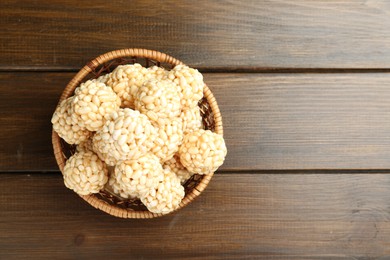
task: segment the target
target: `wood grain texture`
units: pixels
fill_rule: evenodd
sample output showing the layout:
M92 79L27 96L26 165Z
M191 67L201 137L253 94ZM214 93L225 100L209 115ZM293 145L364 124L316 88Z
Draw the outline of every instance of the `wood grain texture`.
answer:
M73 75L69 74L22 73L0 73L0 125L2 126L0 132L0 171L17 170L46 170L55 169L55 161L51 144L51 117L58 102L61 93L67 83Z
M187 207L172 215L153 220L133 220L117 219L93 208L64 187L60 174L42 174L24 175L0 174L0 258L5 259L37 258L86 259L101 258L120 259L153 259L182 258L201 259L207 258L246 259L252 258L273 259L375 259L381 256L390 256L390 214L388 208L390 197L390 175L384 174L308 174L265 175L257 174L244 174L216 175L204 193Z
M122 1L97 0L92 4L87 1L64 0L20 1L1 0L0 8L0 70L25 69L78 69L88 61L103 53L116 49L136 47L154 49L167 53L195 67L217 69L305 68L388 68L390 64L390 15L390 3L386 0L368 0L318 1L305 0L289 1L285 0L275 1L197 1L196 5L191 1L134 1L130 4Z
M215 95L222 113L226 140L229 152L222 170L286 170L309 169L390 169L390 139L390 75L385 73L353 74L230 74L205 74L205 79ZM51 128L50 119L62 90L74 73L34 73L0 73L0 124L7 127L0 128L0 171L49 171L58 169L53 158L50 135Z

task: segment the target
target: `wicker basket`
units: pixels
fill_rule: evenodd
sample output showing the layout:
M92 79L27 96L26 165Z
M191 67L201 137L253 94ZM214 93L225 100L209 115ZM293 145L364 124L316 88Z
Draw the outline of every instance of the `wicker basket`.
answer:
M154 65L163 67L168 70L179 64L183 64L182 62L172 57L161 52L143 49L124 49L111 52L101 55L84 66L68 84L62 94L58 104L63 100L73 95L75 89L80 83L92 78L96 78L103 74L111 72L117 65L139 63L147 67ZM117 217L126 218L152 218L164 215L149 212L143 204L138 200L125 200L112 193L108 190L102 190L100 193L91 195L81 196L83 199L96 208ZM208 129L222 135L223 131L222 120L219 108L215 99L209 88L205 85L204 90L204 97L199 103L205 129ZM213 174L208 175L195 175L184 184L185 190L185 196L179 206L181 208L188 204L200 194L206 188ZM52 140L56 162L62 172L67 158L74 153L76 147L66 144L53 129L52 136Z

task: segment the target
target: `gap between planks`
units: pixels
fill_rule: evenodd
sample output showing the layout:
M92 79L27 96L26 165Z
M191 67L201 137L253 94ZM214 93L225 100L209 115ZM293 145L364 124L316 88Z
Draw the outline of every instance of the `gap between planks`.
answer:
M230 67L216 67L212 68L199 66L197 67L193 67L204 73L270 73L283 73L300 74L298 73L306 74L311 73L316 74L327 73L325 74L338 73L390 73L390 68L323 68L280 68L250 67L245 67L243 66L234 68ZM11 73L16 72L24 73L28 72L37 73L46 73L50 72L53 73L55 72L60 73L62 72L67 73L72 72L76 73L82 68L66 67L37 67L30 66L26 67L0 67L0 73Z
M289 169L285 170L247 170L222 170L215 173L214 177L218 175L245 174L262 174L269 175L292 174L306 175L329 174L348 174L353 175L360 174L364 175L365 174L390 174L390 169L304 169L298 170L294 169L290 170ZM42 174L62 174L59 170L23 170L21 171L0 171L0 174L11 174L25 175L29 176L31 174L37 175Z

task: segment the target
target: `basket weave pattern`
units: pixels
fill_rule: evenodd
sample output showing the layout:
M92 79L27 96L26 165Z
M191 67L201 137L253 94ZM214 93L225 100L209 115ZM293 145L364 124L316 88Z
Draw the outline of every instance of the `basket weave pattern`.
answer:
M103 74L109 73L119 65L139 63L147 67L155 65L169 70L175 66L184 63L172 57L161 52L143 49L124 49L107 53L100 56L90 62L80 70L68 84L61 95L58 105L62 101L73 95L75 89L80 83L92 78L96 78ZM104 190L97 194L87 195L80 195L83 199L96 208L117 217L128 218L152 218L164 215L150 212L139 200L125 200L106 190ZM210 89L205 84L204 91L204 97L199 103L204 127L223 136L223 130L221 114L216 101ZM185 191L185 195L178 209L183 207L188 204L200 194L205 189L212 177L212 173L208 175L195 175L184 184ZM52 140L55 158L60 169L62 171L69 156L74 153L74 147L66 144L53 129L52 134Z

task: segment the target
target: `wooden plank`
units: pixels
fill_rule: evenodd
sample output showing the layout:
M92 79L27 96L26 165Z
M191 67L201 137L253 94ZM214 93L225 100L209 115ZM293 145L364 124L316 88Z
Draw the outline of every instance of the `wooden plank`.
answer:
M390 75L383 73L370 73L368 74L205 74L205 78L215 95L221 108L225 130L225 136L229 150L226 162L222 169L226 171L237 170L358 169L390 169L390 102ZM0 124L4 127L0 128L0 171L49 171L58 169L53 158L50 135L51 128L50 119L61 91L74 73L34 73L0 73Z
M0 171L17 170L35 170L39 169L44 170L57 169L51 144L51 116L56 106L61 93L67 83L73 75L72 74L40 73L0 73L0 125L2 126L0 132Z
M312 1L308 0L286 1L198 1L196 5L191 1L138 1L127 4L120 1L96 0L93 5L86 1L65 0L19 1L2 0L0 6L0 70L25 69L78 69L96 56L111 50L132 47L139 47L160 50L176 57L193 66L202 68L221 69L308 68L388 68L390 64L390 15L390 6L387 0L370 1L357 0L332 1Z
M201 259L208 258L247 259L332 259L375 259L381 256L390 256L390 229L388 203L390 199L390 174L333 174L242 174L216 175L209 186L201 196L187 207L172 215L153 220L135 220L117 219L93 208L64 187L60 174L18 174L0 174L0 259L39 258L43 256L49 258L83 259L104 258L117 259L122 258L165 259L170 258L181 259L186 258Z

